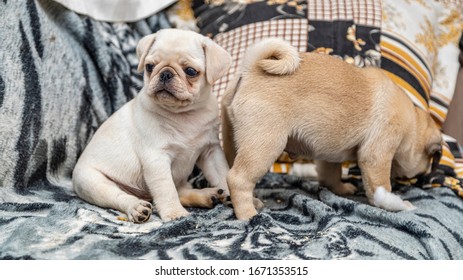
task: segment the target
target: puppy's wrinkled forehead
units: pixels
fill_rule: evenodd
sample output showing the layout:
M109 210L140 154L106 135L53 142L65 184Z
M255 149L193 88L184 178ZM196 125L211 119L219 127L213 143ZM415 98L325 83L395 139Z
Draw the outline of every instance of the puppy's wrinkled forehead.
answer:
M205 59L204 51L201 43L202 37L198 34L186 31L182 32L168 32L166 29L166 32L159 32L155 42L148 54L147 58L153 56L159 60L177 62L184 63L188 61L181 61L183 60L187 60L198 63L204 63Z

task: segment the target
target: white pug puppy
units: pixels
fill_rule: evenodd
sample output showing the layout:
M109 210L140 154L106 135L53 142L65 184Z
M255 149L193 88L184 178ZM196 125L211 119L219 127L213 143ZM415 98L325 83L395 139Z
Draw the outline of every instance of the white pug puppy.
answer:
M195 32L173 29L165 29L141 39L137 47L137 54L140 61L138 71L144 71L144 86L136 97L122 107L101 125L80 157L73 172L73 181L74 189L78 196L91 203L102 207L115 209L127 214L129 220L136 223L148 222L152 212L152 201L161 219L166 222L189 214L184 207L203 207L212 208L220 201L226 200L229 196L226 178L229 169L218 138L218 104L216 98L211 92L211 85L227 71L231 63L231 57L225 50L208 38ZM193 189L187 180L196 163L213 188Z

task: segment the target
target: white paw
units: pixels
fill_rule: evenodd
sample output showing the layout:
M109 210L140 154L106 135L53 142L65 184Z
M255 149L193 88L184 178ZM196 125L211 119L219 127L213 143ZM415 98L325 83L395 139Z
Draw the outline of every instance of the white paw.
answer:
M164 211L160 212L160 216L163 221L165 222L178 219L184 217L188 216L190 214L187 210L182 207L183 208L175 209L177 210Z
M127 211L127 214L129 221L136 223L143 223L147 221L148 221L151 216L152 212L152 204L146 201L144 201L140 200Z
M412 205L409 201L404 201L398 196L390 192L386 191L385 188L380 186L376 190L373 197L372 204L380 208L391 211L408 211L416 209L416 207Z

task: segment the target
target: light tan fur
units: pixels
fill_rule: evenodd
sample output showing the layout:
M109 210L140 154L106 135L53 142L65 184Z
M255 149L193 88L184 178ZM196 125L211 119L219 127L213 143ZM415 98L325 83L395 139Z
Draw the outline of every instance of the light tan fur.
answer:
M229 195L226 176L229 169L218 138L218 105L215 96L211 94L211 86L228 68L231 62L231 57L226 51L208 38L194 32L171 29L164 29L155 34L144 37L137 46L137 54L140 60L138 70L144 71L144 86L138 95L111 116L96 132L79 159L73 172L73 183L76 193L85 200L98 206L116 209L127 214L129 220L138 223L149 221L152 211L152 201L163 222L189 215L185 207L212 207L219 201L225 201ZM214 188L193 189L187 180L196 163ZM187 74L189 66L199 73L192 76Z
M253 190L257 181L267 172L272 164L283 151L315 160L319 182L337 194L346 195L354 193L356 189L353 185L341 183L341 162L356 159L361 169L365 191L371 204L391 211L410 210L414 208L410 203L391 193L390 177L412 177L428 170L432 153L440 151L442 138L440 132L427 112L415 107L405 93L388 78L380 69L372 68L360 69L328 55L308 53L298 55L293 47L278 39L270 39L250 47L240 70L223 99L224 144L228 162L232 167L227 178L236 217L245 221L258 213L253 205ZM278 69L277 63L281 63L284 70L270 73L269 69ZM265 67L272 62L272 67Z

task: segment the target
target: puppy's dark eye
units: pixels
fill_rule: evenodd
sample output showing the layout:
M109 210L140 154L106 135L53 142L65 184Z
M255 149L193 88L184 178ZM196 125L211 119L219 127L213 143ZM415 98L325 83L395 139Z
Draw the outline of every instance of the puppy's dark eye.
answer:
M146 63L145 68L148 73L151 73L153 71L154 65L152 64L147 64Z
M187 75L191 77L196 77L199 73L198 71L191 67L188 67L184 70Z

